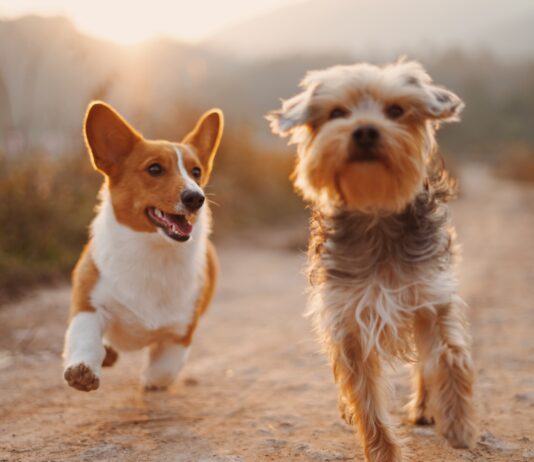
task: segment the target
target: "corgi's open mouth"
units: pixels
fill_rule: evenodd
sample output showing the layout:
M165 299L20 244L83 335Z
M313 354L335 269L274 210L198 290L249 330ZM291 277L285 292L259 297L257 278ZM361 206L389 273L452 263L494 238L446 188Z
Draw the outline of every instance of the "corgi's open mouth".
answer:
M185 215L173 214L166 213L155 207L147 207L146 213L150 221L156 226L162 229L165 234L171 238L178 241L187 241L191 234L193 228L191 223L190 223Z

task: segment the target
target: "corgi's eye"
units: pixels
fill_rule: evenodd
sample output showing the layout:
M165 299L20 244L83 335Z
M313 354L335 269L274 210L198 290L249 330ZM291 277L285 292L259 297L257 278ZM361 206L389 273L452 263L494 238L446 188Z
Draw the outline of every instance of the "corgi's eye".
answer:
M199 179L201 176L201 169L198 167L193 167L191 171L192 176L196 179Z
M394 120L400 118L403 114L404 116L404 109L400 106L396 104L387 107L386 110L386 114L389 118Z
M155 177L160 176L164 173L164 170L162 166L158 163L152 163L147 169L147 171L150 175Z
M348 113L345 109L337 107L332 110L329 115L329 119L334 119L346 117Z

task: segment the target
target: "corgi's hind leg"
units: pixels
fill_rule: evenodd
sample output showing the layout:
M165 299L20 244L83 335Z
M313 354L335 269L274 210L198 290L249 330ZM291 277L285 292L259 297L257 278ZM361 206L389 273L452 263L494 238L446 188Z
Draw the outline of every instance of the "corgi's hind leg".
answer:
M118 359L118 352L111 346L105 342L104 341L105 356L102 363L102 367L109 367L113 366Z
M145 390L153 391L156 390L163 390L169 387L175 379L185 363L189 351L189 347L172 341L166 341L153 344L148 348L147 361L143 373L142 380Z

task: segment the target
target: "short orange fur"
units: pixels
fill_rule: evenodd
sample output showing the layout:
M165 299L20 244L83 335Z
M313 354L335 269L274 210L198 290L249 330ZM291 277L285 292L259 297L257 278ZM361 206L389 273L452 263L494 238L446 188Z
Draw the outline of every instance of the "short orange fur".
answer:
M84 124L85 139L94 168L104 175L104 186L109 189L114 211L118 222L138 232L156 233L157 229L145 215L146 206L155 206L163 210L172 210L185 185L177 166L175 151L172 144L166 141L147 140L111 107L101 102L94 102L88 106ZM223 117L221 110L211 110L202 116L193 130L179 143L174 143L182 150L184 166L189 172L194 166L201 169L201 176L197 181L200 187L204 187L208 182L213 165L213 160L222 136ZM208 239L206 254L206 264L201 283L202 288L196 304L196 308L186 333L182 336L172 336L167 329L154 330L149 338L154 342L161 340L176 342L185 346L190 344L200 318L205 312L214 294L219 266L214 245ZM91 304L91 293L99 279L99 271L91 256L92 239L88 241L77 263L72 275L72 298L69 315L70 321L80 312L95 312L96 308ZM168 173L164 181L146 176L145 169L157 161ZM113 365L117 357L117 353L107 345L103 366ZM194 226L197 216L191 214L187 217ZM114 152L114 156L109 155L110 150ZM210 136L212 143L206 142Z

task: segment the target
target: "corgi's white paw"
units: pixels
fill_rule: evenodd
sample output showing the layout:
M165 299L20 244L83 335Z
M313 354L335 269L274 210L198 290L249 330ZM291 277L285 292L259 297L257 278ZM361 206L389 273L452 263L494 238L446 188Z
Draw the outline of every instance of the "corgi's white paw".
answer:
M174 381L182 368L185 362L188 352L188 348L175 343L154 344L149 348L147 358L147 363L144 370L142 380L145 390L150 391L167 389Z
M162 368L160 364L148 366L144 373L142 380L142 383L146 391L162 391L167 389L174 381L177 375L178 371L173 368Z
M98 389L100 382L98 375L87 365L83 363L72 365L67 367L64 372L64 377L69 386L81 391L90 391Z
M173 381L172 379L169 381L166 380L159 383L151 382L145 382L144 385L144 390L149 392L156 391L163 391L167 390L170 385Z

